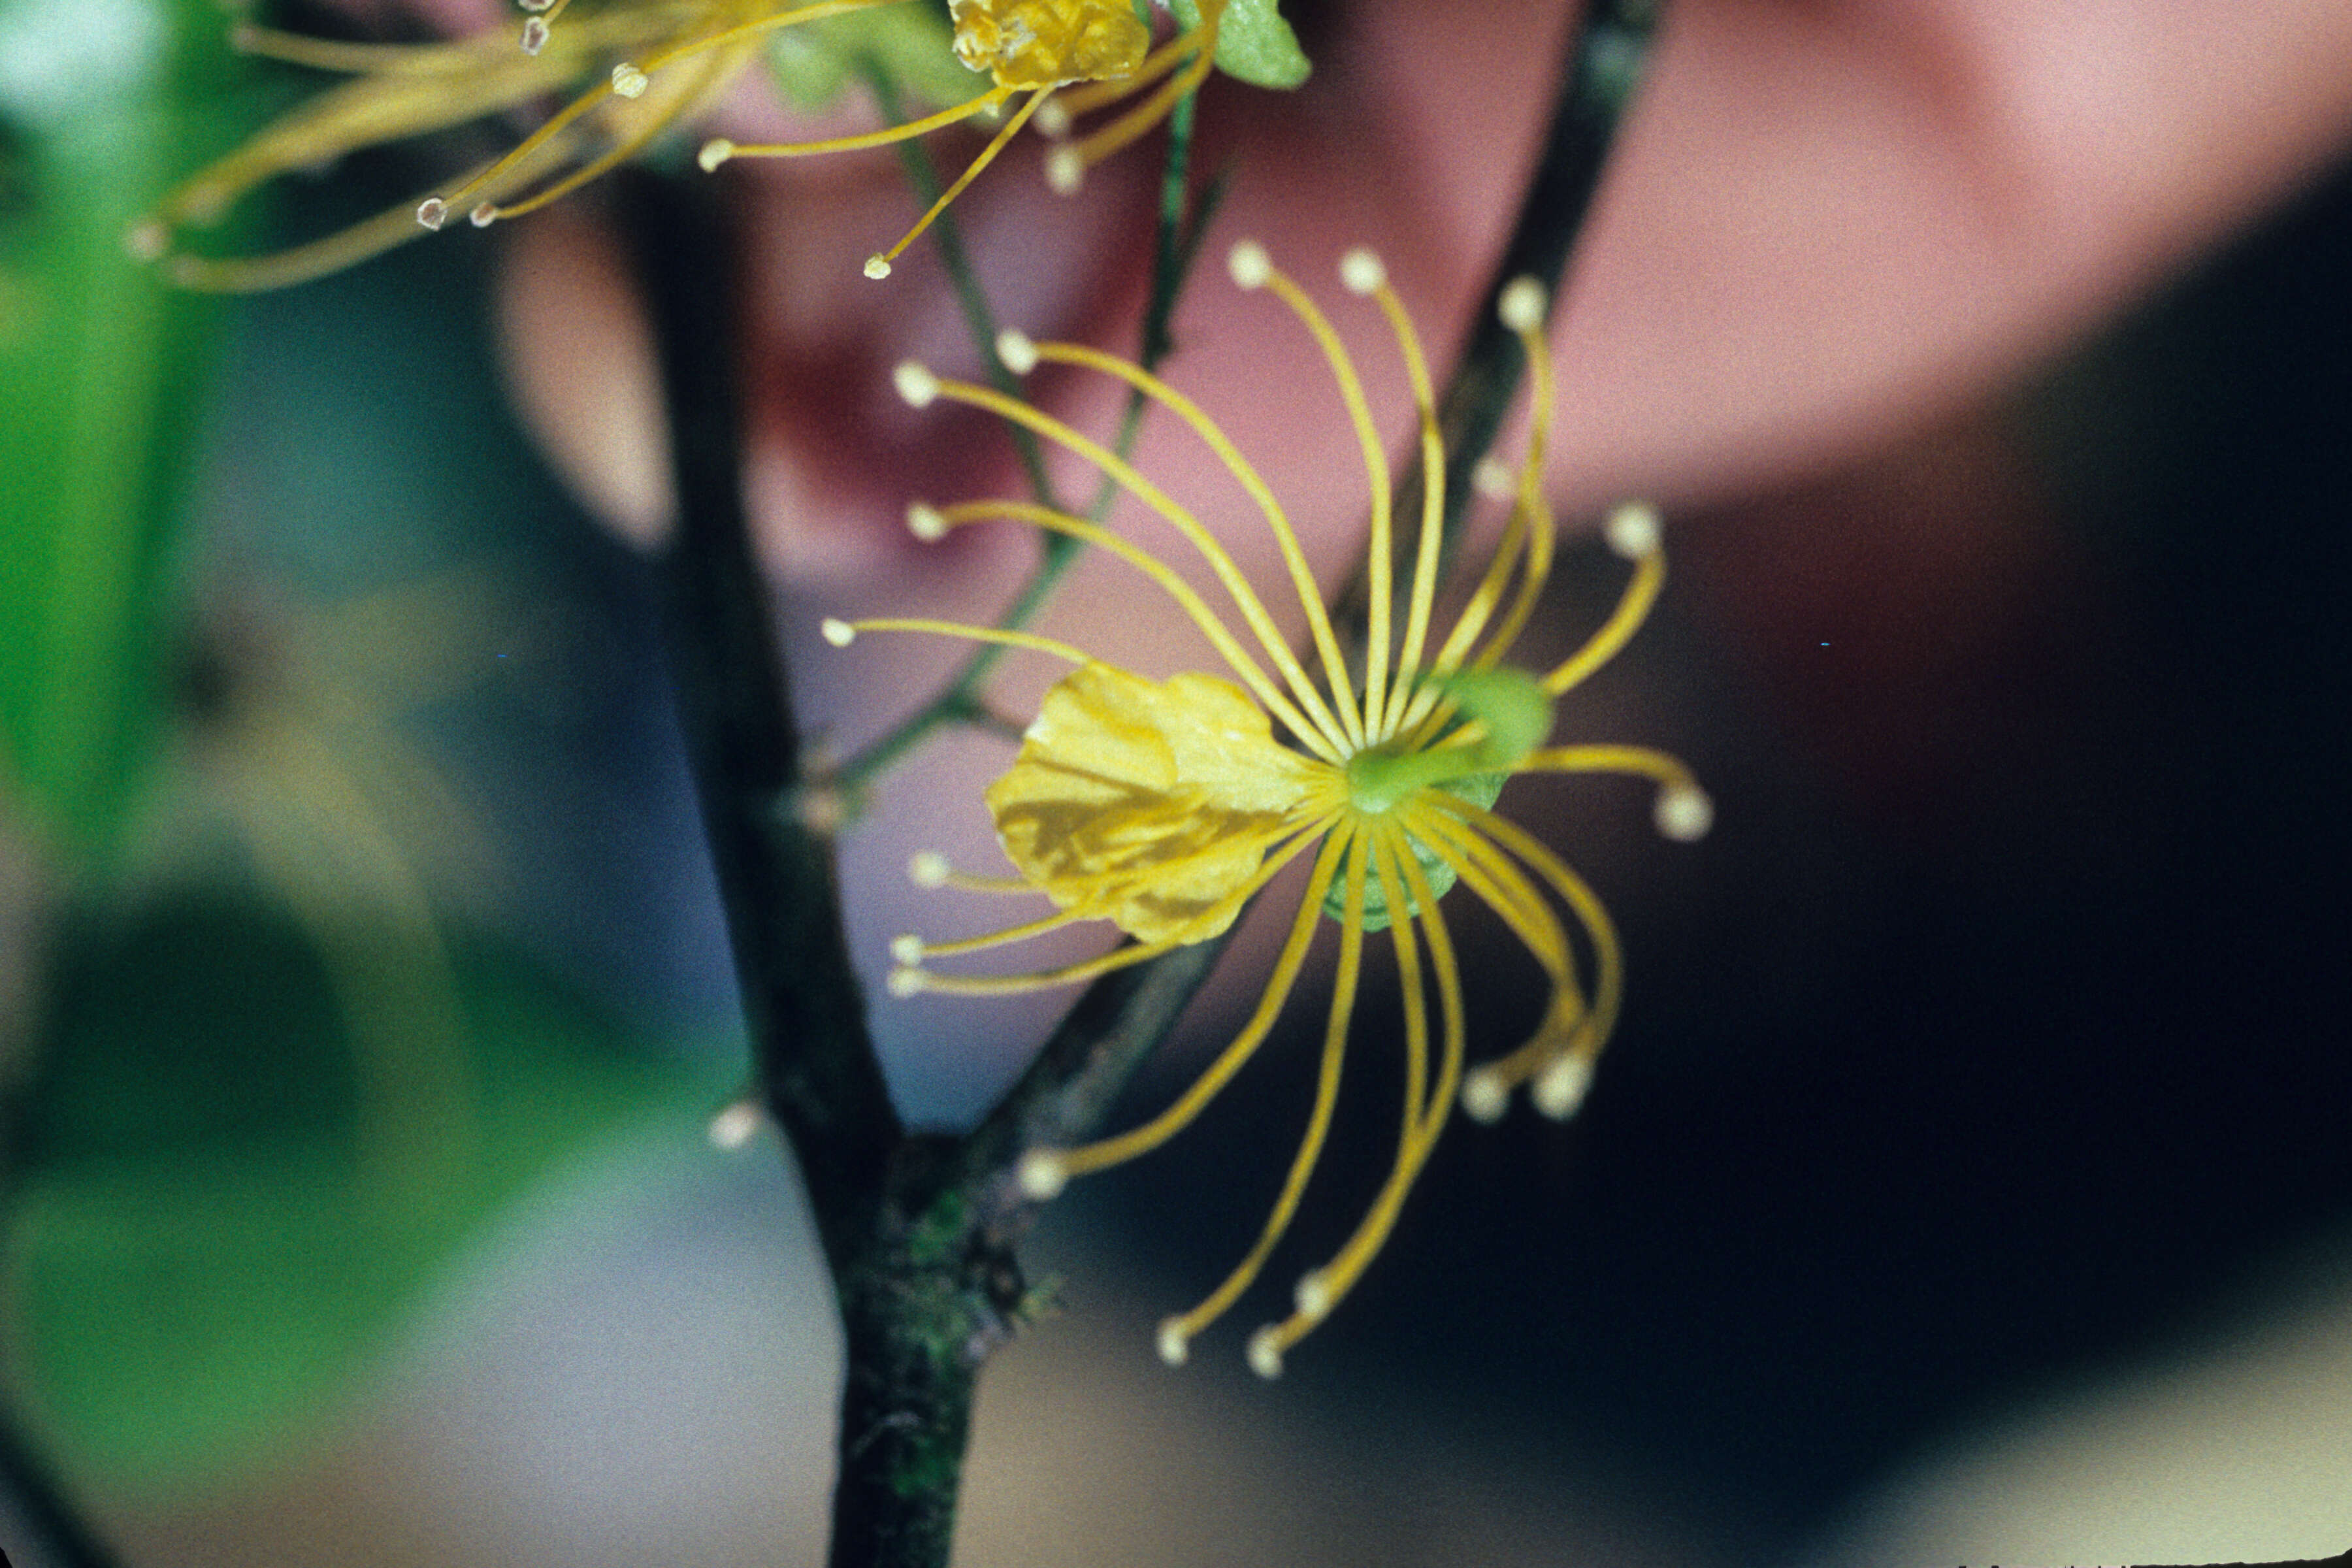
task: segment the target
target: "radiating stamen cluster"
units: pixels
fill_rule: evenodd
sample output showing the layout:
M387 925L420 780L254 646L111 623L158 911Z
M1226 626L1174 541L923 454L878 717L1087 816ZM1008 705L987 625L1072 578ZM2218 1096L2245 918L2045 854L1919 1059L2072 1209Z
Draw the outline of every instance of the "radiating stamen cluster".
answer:
M908 936L894 943L893 993L1005 994L1082 981L1220 934L1283 868L1308 858L1307 883L1257 1007L1239 1034L1171 1105L1131 1131L1076 1148L1031 1150L1019 1172L1029 1195L1049 1199L1071 1178L1146 1153L1180 1131L1236 1076L1269 1034L1302 973L1321 913L1339 922L1339 952L1314 1103L1288 1173L1259 1237L1230 1275L1197 1306L1161 1323L1159 1349L1171 1363L1250 1286L1289 1226L1328 1134L1369 933L1387 930L1394 950L1406 1031L1402 1131L1391 1172L1348 1242L1297 1282L1292 1312L1249 1341L1249 1363L1264 1375L1351 1289L1387 1237L1457 1097L1475 1117L1492 1121L1523 1083L1540 1110L1559 1118L1577 1108L1618 1010L1623 969L1615 931L1591 887L1541 842L1488 808L1510 774L1621 772L1654 781L1659 829L1681 840L1705 834L1712 809L1685 765L1664 752L1627 745L1546 746L1554 700L1611 658L1640 626L1664 582L1657 519L1648 507L1621 508L1606 534L1635 571L1613 614L1573 656L1540 674L1504 663L1534 609L1553 560L1554 523L1539 483L1553 399L1540 285L1522 279L1503 292L1499 314L1522 342L1533 381L1531 437L1511 484L1511 517L1462 613L1441 637L1434 621L1445 462L1425 358L1413 326L1370 252L1350 253L1341 280L1383 313L1413 391L1423 475L1421 526L1398 626L1391 472L1354 363L1322 311L1252 243L1230 255L1235 282L1276 294L1318 345L1357 435L1370 486L1370 616L1357 679L1285 510L1247 458L1194 402L1146 370L1087 346L1003 336L998 356L1017 375L1051 362L1114 377L1192 428L1265 516L1304 615L1319 680L1280 636L1272 615L1224 548L1195 516L1117 453L1019 399L903 363L897 386L917 407L944 398L992 412L1087 460L1181 536L1232 603L1230 622L1166 561L1112 529L1032 502L1005 500L911 508L908 523L925 540L982 521L1021 521L1108 552L1152 580L1202 631L1231 673L1148 679L1041 634L911 618L826 623L827 639L845 647L862 631L919 631L1032 650L1076 667L1048 691L1011 768L984 796L1015 877L968 876L925 854L908 868L921 887L1046 896L1055 912L991 934L937 942ZM1550 994L1539 1028L1520 1048L1468 1071L1462 974L1440 900L1457 880L1499 916L1542 967ZM1041 972L1002 975L944 974L929 964L1100 919L1133 939L1100 957Z
M509 34L425 46L344 44L245 26L235 36L244 51L350 76L173 190L128 237L133 255L163 261L173 281L189 288L238 291L278 287L337 271L465 214L477 227L536 209L601 176L713 102L784 28L919 0L825 0L781 7L772 0L619 0L554 24L571 0L521 0L528 10L520 44ZM715 138L699 150L706 172L737 157L797 157L886 146L998 110L1015 96L1027 95L966 170L898 243L866 259L868 277L887 278L893 261L1029 122L1055 140L1046 172L1056 191L1075 192L1086 169L1150 132L1212 68L1225 0L1201 0L1200 24L1154 48L1129 0L950 0L954 54L992 84L969 100L896 127L802 142L747 145ZM514 148L420 202L268 257L215 258L172 251L179 230L217 223L238 199L280 174L324 163L351 152L508 112L555 91L575 95ZM1068 139L1075 119L1133 99L1127 109L1081 139Z

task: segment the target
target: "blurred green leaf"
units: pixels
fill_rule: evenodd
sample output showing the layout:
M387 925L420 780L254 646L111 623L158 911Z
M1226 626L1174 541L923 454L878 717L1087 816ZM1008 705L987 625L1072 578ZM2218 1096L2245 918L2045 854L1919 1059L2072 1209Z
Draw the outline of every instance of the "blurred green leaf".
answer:
M891 6L874 11L853 13L778 31L769 47L770 67L781 89L793 105L806 113L828 110L849 86L862 84L872 71L883 71L902 92L927 104L943 107L969 100L988 89L989 79L964 67L953 53L952 36L944 10L929 6Z
M0 785L53 843L81 851L100 847L125 808L156 713L159 595L179 471L192 427L192 399L220 318L216 303L168 290L125 253L124 235L168 183L236 136L224 14L205 0L0 0Z
M1278 14L1277 0L1230 0L1221 20L1215 65L1226 74L1255 86L1288 89L1303 84L1312 68L1288 23ZM1187 28L1199 25L1198 0L1171 0L1177 19Z
M47 1438L77 1474L151 1491L200 1483L285 1451L327 1415L449 1263L527 1189L582 1153L661 1125L683 1146L717 1095L709 1071L636 1049L598 1013L511 955L474 952L452 965L457 1027L438 1061L388 1060L361 1026L333 964L288 916L259 903L215 894L182 898L120 926L74 921L52 981L41 1064L19 1123L18 1186L5 1245L16 1377Z

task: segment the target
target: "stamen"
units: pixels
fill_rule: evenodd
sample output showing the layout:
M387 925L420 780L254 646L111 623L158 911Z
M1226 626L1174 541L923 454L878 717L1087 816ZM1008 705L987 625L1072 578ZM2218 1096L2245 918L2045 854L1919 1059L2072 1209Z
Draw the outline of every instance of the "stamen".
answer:
M909 504L906 516L907 526L914 538L925 542L936 542L945 538L950 526L946 517L940 510L926 503ZM927 396L924 403L916 403L916 406L923 406L929 400ZM906 386L902 384L900 389L902 395L906 395Z
M1626 559L1639 562L1656 552L1662 543L1662 527L1659 514L1654 506L1645 502L1627 502L1614 509L1608 517L1604 531L1607 541L1612 550Z
M908 866L908 875L910 882L919 889L935 889L945 886L952 873L950 864L944 856L935 851L919 851L910 857Z
M1273 1381L1281 1375L1283 1365L1282 1354L1283 1343L1279 1326L1268 1325L1255 1331L1247 1344L1247 1361L1251 1370L1263 1379Z
M1490 1125L1499 1121L1508 1108L1510 1089L1502 1075L1483 1068L1467 1075L1462 1085L1460 1101L1465 1113L1477 1122Z
M705 173L714 173L717 169L735 156L738 145L727 138L714 138L706 142L698 153L697 161Z
M1159 1325L1156 1338L1158 1353L1164 1363L1171 1367L1183 1366L1189 1358L1190 1337L1185 1331L1181 1317L1171 1316Z
M477 228L487 228L500 216L499 207L491 202L482 202L469 211L469 222Z
M766 1123L765 1110L756 1099L747 1096L730 1102L712 1117L707 1131L709 1141L715 1148L724 1151L733 1151L747 1145Z
M1318 1269L1302 1276L1295 1286L1294 1300L1297 1311L1301 1316L1317 1321L1328 1316L1333 1302L1328 1282L1322 1270Z
M899 966L893 969L887 977L886 987L891 996L901 999L909 998L929 989L931 977L925 971L909 966Z
M908 933L892 938L888 950L895 963L910 968L920 964L927 953L924 940L917 934Z
M1507 283L1497 299L1497 316L1504 325L1516 332L1531 333L1540 329L1548 306L1548 293L1541 282L1532 276L1521 276Z
M1254 291L1265 286L1271 277L1272 266L1269 255L1262 245L1254 240L1243 240L1233 246L1228 254L1228 270L1234 283L1244 290Z
M1024 1195L1035 1202L1046 1202L1057 1197L1066 1187L1070 1173L1060 1151L1047 1149L1032 1149L1022 1155L1017 1166L1017 1183ZM1161 1343L1165 1347L1167 1329L1163 1325Z
M863 265L863 273L867 279L877 281L886 279L892 275L893 268L888 257L878 252L869 256Z
M422 202L416 209L415 216L417 223L428 230L438 231L446 223L447 213L446 203L440 197L430 197Z
M1048 188L1055 195L1066 197L1076 195L1083 187L1086 163L1083 155L1075 145L1061 144L1049 149L1045 161L1044 171Z
M1058 99L1051 99L1040 107L1034 117L1034 123L1040 134L1049 139L1057 141L1066 137L1072 130L1072 117L1069 111Z
M903 400L912 407L919 409L926 408L938 397L941 384L935 374L917 361L902 361L893 371L894 386ZM915 509L909 508L909 527L916 530L918 538L925 537L915 523Z
M624 100L635 100L643 95L651 80L646 72L633 64L625 61L615 65L611 71L611 83L614 93Z
M1490 500L1505 500L1512 499L1517 493L1518 486L1517 478L1513 467L1490 455L1481 458L1473 469L1473 486L1478 494Z
M1370 296L1386 283L1387 276L1384 266L1375 253L1367 247L1359 247L1349 250L1339 261L1339 275L1344 286L1351 292L1360 296Z
M996 336L994 343L997 357L1006 369L1017 376L1025 376L1034 370L1039 360L1039 351L1034 341L1016 330L1008 328L1002 331Z
M535 57L541 53L550 37L551 28L542 17L533 16L526 20L520 31L520 47L524 55Z
M1579 1054L1563 1057L1536 1077L1530 1094L1537 1110L1551 1120L1563 1121L1574 1114L1586 1099L1593 1077L1593 1062L1590 1055Z
M836 617L826 617L821 622L820 630L824 640L836 648L845 648L852 645L857 635L855 626L846 621Z
M1713 824L1714 804L1705 791L1695 784L1677 784L1659 791L1654 809L1654 821L1661 835L1680 842L1693 842L1705 837Z

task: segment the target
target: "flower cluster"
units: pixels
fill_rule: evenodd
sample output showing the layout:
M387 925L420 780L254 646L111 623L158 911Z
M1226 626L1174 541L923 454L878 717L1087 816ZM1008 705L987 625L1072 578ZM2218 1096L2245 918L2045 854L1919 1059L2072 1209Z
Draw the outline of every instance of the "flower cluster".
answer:
M520 0L530 12L520 33L418 46L340 43L244 24L234 36L242 50L350 77L172 190L128 237L133 255L164 262L169 278L184 287L230 291L280 287L337 271L466 214L478 227L525 213L562 197L637 154L665 132L694 116L727 90L780 32L866 12L900 10L911 27L925 25L916 0L825 0L782 7L769 0L586 0L572 16L572 0ZM1046 161L1049 183L1066 194L1077 190L1086 169L1147 133L1205 78L1216 55L1225 0L1198 0L1198 22L1156 47L1129 0L951 0L952 55L968 71L987 77L988 88L925 117L872 132L798 142L748 145L714 138L698 154L706 172L739 157L796 157L882 147L978 117L1002 116L1001 127L963 174L896 244L866 258L866 276L887 279L893 261L1024 128L1033 122L1055 142ZM207 258L174 249L181 230L217 223L244 195L288 171L326 163L345 153L514 110L552 93L571 93L569 101L510 150L410 207L383 213L338 233L266 258ZM1072 136L1076 120L1125 103L1125 109L1082 137Z
M1017 375L1051 362L1115 378L1190 427L1251 498L1279 549L1312 644L1304 658L1280 637L1272 613L1210 529L1134 466L1064 422L1002 392L901 364L898 390L918 408L942 398L990 411L1091 463L1178 535L1234 606L1223 616L1171 563L1119 531L1027 500L978 500L911 509L909 526L927 541L984 521L1021 521L1108 552L1151 580L1197 626L1227 668L1155 681L1038 633L905 617L826 623L837 647L869 630L929 633L1036 651L1074 667L1047 692L1010 769L984 796L1013 877L968 875L927 854L910 870L923 886L1046 898L1054 912L984 935L933 942L908 934L894 943L893 992L998 994L1079 982L1220 934L1289 865L1309 867L1281 952L1250 1020L1175 1102L1130 1131L1076 1148L1031 1150L1018 1173L1029 1196L1050 1199L1069 1179L1140 1156L1181 1132L1241 1071L1269 1034L1301 977L1320 920L1338 922L1339 950L1314 1104L1286 1178L1254 1246L1203 1300L1160 1325L1160 1351L1171 1363L1251 1286L1291 1223L1324 1144L1335 1108L1368 934L1387 931L1394 951L1406 1037L1402 1132L1388 1176L1346 1244L1297 1281L1292 1312L1249 1341L1248 1362L1264 1375L1352 1289L1384 1242L1456 1101L1475 1119L1494 1121L1520 1085L1553 1118L1577 1109L1617 1014L1623 982L1620 943L1591 886L1544 844L1492 809L1508 778L1532 773L1619 773L1653 781L1659 831L1689 841L1710 826L1712 805L1680 761L1639 745L1548 745L1555 701L1613 657L1643 622L1664 583L1658 517L1645 506L1620 508L1605 536L1634 571L1614 611L1574 655L1544 671L1508 664L1553 563L1555 524L1542 489L1544 439L1553 405L1542 286L1521 278L1501 294L1500 317L1522 342L1532 380L1531 437L1517 471L1489 467L1481 479L1514 502L1496 551L1450 627L1436 626L1445 457L1419 335L1374 255L1359 249L1343 260L1341 280L1384 314L1415 399L1423 486L1409 573L1400 593L1392 478L1356 365L1324 312L1255 243L1231 251L1234 281L1277 297L1319 347L1360 443L1370 488L1369 618L1353 661L1281 504L1240 447L1186 395L1134 363L1087 346L1003 335L998 357ZM1549 1000L1532 1038L1470 1069L1461 969L1440 901L1459 882L1522 942L1549 981ZM1090 921L1108 921L1131 940L1097 958L1032 973L943 973L931 964Z

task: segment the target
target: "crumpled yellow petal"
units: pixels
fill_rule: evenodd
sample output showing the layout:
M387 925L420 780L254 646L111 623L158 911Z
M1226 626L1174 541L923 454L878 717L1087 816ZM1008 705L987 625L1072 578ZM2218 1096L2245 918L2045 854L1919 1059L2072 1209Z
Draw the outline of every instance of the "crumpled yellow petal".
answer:
M1344 783L1333 769L1276 742L1267 716L1237 685L1218 678L1187 672L1159 682L1097 661L1078 668L1048 690L1013 766L984 795L1006 854L1025 879L1066 910L1109 921L1143 942L1205 941L1228 928L1242 908L1245 888L1271 847L1318 814L1344 802Z
M1140 67L1150 47L1150 36L1129 0L950 0L957 55L969 68L991 73L998 86L1027 89L1131 76Z

